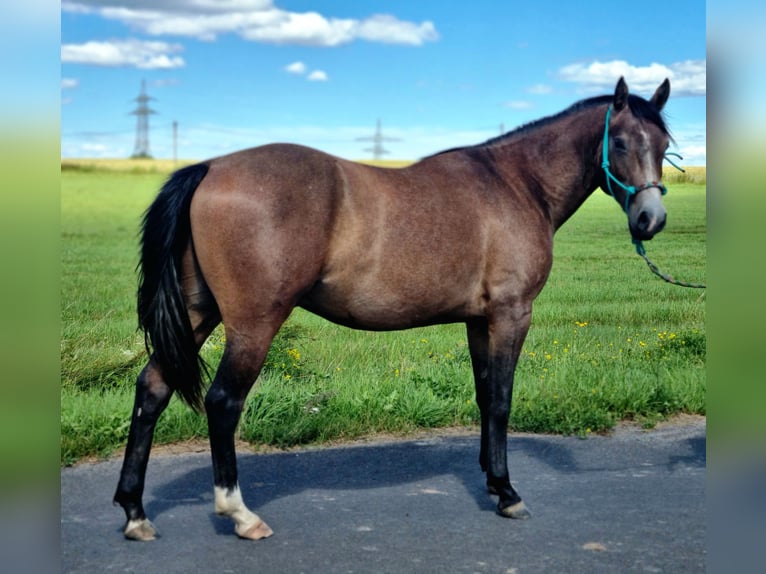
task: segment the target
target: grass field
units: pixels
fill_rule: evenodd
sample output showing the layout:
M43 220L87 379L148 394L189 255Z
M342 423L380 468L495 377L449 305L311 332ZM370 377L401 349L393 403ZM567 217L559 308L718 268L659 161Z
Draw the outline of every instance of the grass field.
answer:
M619 420L632 419L648 425L677 412L705 414L706 378L705 292L668 285L652 275L630 245L624 216L612 199L597 191L557 234L554 266L549 282L536 302L533 323L518 366L511 425L516 430L578 434L607 431ZM476 424L478 419L464 329L460 324L389 333L352 332L297 309L276 339L256 389L250 395L238 433L243 440L280 446L353 437L378 432L405 433L422 428ZM64 464L92 455L105 455L124 444L127 436L134 381L146 358L141 334L136 331L135 302L138 222L173 163L86 161L62 161L61 192L62 265L61 408L61 457ZM667 229L645 247L662 270L682 279L704 282L706 253L705 170L698 167L679 177L666 177L670 191L664 200L669 212ZM174 399L157 427L157 443L207 436L206 421ZM202 349L206 360L214 366L223 349L224 334L219 328Z

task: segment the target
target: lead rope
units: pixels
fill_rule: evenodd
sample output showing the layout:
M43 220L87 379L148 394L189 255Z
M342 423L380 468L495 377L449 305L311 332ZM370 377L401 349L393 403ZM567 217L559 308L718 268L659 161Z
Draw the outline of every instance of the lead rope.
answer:
M646 262L650 270L656 275L665 281L672 284L684 287L695 288L706 288L706 284L692 283L675 279L671 275L663 273L658 268L647 256L645 252L645 248L640 240L633 240L634 246L635 244L637 254L641 256Z
M627 215L628 209L628 203L631 195L635 194L638 190L633 186L627 186L617 179L611 172L609 168L610 164L608 160L608 138L609 122L612 106L610 105L607 110L602 153L602 167L605 171L608 190L611 196L616 199L611 187L612 180L626 191L625 205L623 208ZM691 288L706 288L705 284L688 282L675 279L671 275L661 272L657 266L650 260L646 254L645 248L640 240L633 239L632 241L636 249L637 254L641 256L646 262L651 272L663 280L674 285ZM682 160L683 159L678 153L672 152L667 152L664 157L671 165L680 171L685 173L685 170L678 165L667 156L672 155ZM664 196L667 192L666 187L660 183L656 182L648 182L642 189L649 187L658 187Z

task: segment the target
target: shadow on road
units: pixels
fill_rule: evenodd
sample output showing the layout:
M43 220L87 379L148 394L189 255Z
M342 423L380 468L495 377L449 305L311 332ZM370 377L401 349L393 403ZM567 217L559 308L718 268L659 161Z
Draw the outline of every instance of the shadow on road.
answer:
M472 436L446 440L437 438L416 441L305 450L266 454L240 454L239 459L240 484L247 504L254 510L276 500L308 491L360 491L416 484L427 490L437 476L450 475L460 482L481 512L494 512L496 500L487 493L478 461L479 439ZM532 459L558 475L597 473L627 473L635 464L635 446L619 455L589 457L592 442L620 440L607 437L593 437L576 441L573 437L517 435L509 438L509 461L512 481L526 459ZM145 507L149 516L157 517L182 505L212 504L212 466L206 464L173 480L150 488L151 499ZM653 462L652 466L665 465L668 473L680 466L704 468L706 461L706 441L704 436L693 436L683 441L686 446L678 450L682 454L669 454L663 462ZM233 529L231 521L217 516L211 512L211 519L218 534L232 535Z

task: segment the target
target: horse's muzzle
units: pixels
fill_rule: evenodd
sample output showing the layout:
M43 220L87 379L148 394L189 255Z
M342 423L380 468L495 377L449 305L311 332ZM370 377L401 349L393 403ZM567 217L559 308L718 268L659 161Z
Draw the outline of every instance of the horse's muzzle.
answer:
M636 218L635 223L631 221L630 230L633 239L640 240L650 240L665 227L666 221L666 213L664 209L660 210L642 209Z

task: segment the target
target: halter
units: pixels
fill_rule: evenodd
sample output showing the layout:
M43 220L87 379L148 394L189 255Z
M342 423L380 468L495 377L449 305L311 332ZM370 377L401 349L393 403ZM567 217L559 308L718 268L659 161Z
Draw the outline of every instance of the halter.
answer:
M630 186L624 184L612 174L609 168L610 164L608 158L608 145L609 123L612 107L611 103L607 109L602 152L602 164L606 177L607 187L610 195L619 203L612 189L611 183L612 181L621 187L626 193L625 203L623 207L624 213L628 213L630 197L648 188L655 187L659 189L662 195L667 194L667 189L662 182L650 181L640 187ZM643 257L651 271L666 282L681 286L695 288L706 288L706 284L691 283L674 279L671 275L662 273L646 254L644 246L640 240L634 239L632 241L636 249L637 254ZM664 157L671 165L680 171L685 173L684 169L679 166L667 156L671 155L683 160L680 155L674 152L667 152Z
M611 103L607 109L602 150L602 167L605 173L607 186L609 194L619 203L612 189L612 181L620 187L626 192L625 201L623 208L624 212L628 213L630 197L648 188L655 187L659 189L662 195L667 194L667 189L661 181L648 181L641 187L630 186L626 185L614 176L609 169L610 163L608 158L609 138L609 125L612 106ZM669 152L663 157L675 167L684 173L684 170L667 157L670 155L683 159L679 154L673 152Z

